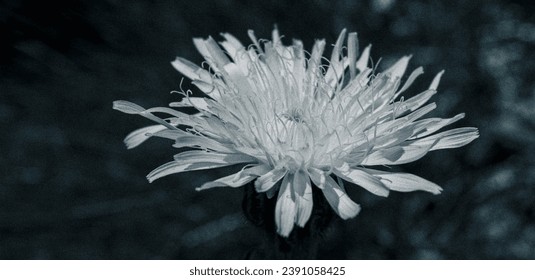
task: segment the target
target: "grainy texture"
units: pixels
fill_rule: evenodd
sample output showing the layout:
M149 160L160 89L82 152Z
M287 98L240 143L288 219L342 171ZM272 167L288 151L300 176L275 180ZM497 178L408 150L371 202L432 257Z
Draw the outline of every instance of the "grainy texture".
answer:
M241 213L243 190L225 188L196 193L194 187L229 173L222 171L199 172L169 176L149 185L144 175L160 164L169 161L174 152L164 140L153 140L133 150L126 150L121 140L128 132L150 122L111 110L112 100L125 99L147 107L164 105L179 98L167 93L179 88L181 76L173 70L169 62L179 55L200 64L203 58L194 50L191 38L230 32L246 43L248 29L254 29L258 37L269 38L273 25L277 24L286 41L300 37L308 50L316 38L324 38L332 44L342 28L358 32L361 48L372 42L372 59L383 57L378 69L405 54L413 54L411 67L424 66L426 72L406 96L424 89L437 71L446 69L437 96L437 116L451 116L464 111L468 117L458 125L479 127L481 135L474 143L460 149L432 152L419 162L395 168L422 176L442 186L445 190L439 197L424 193L391 194L388 199L376 197L357 187L348 186L349 195L364 208L356 218L343 222L336 218L321 240L318 257L326 259L535 259L535 117L535 83L532 76L535 59L535 10L531 1L293 1L219 1L212 3L201 1L72 1L66 4L17 0L0 4L0 32L2 39L0 58L0 148L0 259L240 259L263 242L261 234ZM194 88L184 80L183 88Z

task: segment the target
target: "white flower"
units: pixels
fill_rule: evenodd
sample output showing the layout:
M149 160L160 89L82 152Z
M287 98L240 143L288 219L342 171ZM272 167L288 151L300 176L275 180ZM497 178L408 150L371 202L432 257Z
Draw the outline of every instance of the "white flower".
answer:
M302 227L307 223L313 207L312 186L318 187L334 210L343 220L355 217L361 208L346 195L342 180L356 184L376 195L387 197L391 190L403 192L422 190L437 194L442 190L438 185L411 174L380 171L369 167L402 164L418 160L431 150L462 147L478 137L478 129L470 127L458 128L436 133L440 129L464 117L460 114L448 119L434 118L420 119L436 107L435 103L424 105L435 93L443 72L437 74L428 89L406 100L401 95L423 71L421 67L413 71L402 86L401 81L411 56L403 57L383 73L376 73L368 66L370 46L366 47L358 60L357 33L348 33L347 55L342 54L346 31L342 31L334 47L329 61L322 56L325 40L316 40L311 55L306 54L301 41L295 40L291 46L283 46L276 28L270 41L260 41L249 31L253 44L247 48L230 34L221 34L225 40L218 44L213 38L194 40L194 44L209 65L208 71L182 58L178 58L171 64L204 93L207 97L192 97L187 93L181 102L170 103L170 107L195 107L200 113L190 115L165 107L146 109L126 101L116 101L112 107L126 113L143 115L159 124L135 130L125 138L127 148L133 148L153 136L174 140L174 147L189 147L195 149L174 155L174 160L155 169L147 177L150 182L170 174L239 164L244 166L241 171L202 185L198 190L224 186L239 187L254 180L257 192L265 192L271 197L278 193L275 217L280 236L288 236L295 224ZM170 116L164 120L153 114L161 112Z

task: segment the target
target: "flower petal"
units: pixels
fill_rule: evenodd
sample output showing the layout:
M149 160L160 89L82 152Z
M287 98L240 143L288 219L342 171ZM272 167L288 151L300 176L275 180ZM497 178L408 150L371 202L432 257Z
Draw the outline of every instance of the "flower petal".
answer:
M328 69L325 75L325 81L333 87L337 82L338 80L342 78L343 74L344 67L343 63L343 59L340 59L343 41L344 41L346 33L346 29L343 29L339 35L332 52L331 57L330 64Z
M238 51L240 51L244 49L244 47L238 39L232 35L228 33L221 33L221 34L225 39L225 41L219 43L223 46L225 50L234 61L238 60L237 55Z
M210 36L204 41L207 50L213 60L220 69L222 69L226 64L231 63L229 59L222 50L215 40Z
M187 171L191 171L215 168L241 163L254 162L256 159L240 154L223 154L201 151L187 151L174 156L175 161L169 162L155 169L146 176L150 183L155 180L168 175Z
M120 111L127 114L138 114L145 110L144 108L134 103L128 101L122 100L118 100L113 102L113 109Z
M401 146L396 146L384 149L380 149L368 155L362 162L363 165L394 165L403 164L415 161L421 158L427 154L433 147L436 143L436 141L424 142L414 142L405 144Z
M250 168L242 170L234 174L232 174L204 184L200 187L196 188L197 191L199 191L215 187L234 187L234 188L242 186L247 183L248 183L258 177L256 174L262 173L262 171L266 172L270 169L265 165L257 165Z
M199 97L187 97L182 100L183 101L177 102L173 102L168 105L171 107L193 107L199 110L203 110L207 111L208 109L208 103L207 103L205 98Z
M208 182L197 188L195 189L198 191L216 187L234 187L234 188L242 186L247 183L248 183L256 178L255 176L242 176L240 179L236 180L235 179L236 174L231 174L233 175L226 176L210 182Z
M199 79L199 75L197 73L198 70L204 70L195 64L185 59L177 56L175 60L171 62L172 66L179 72L191 80L195 80Z
M275 208L275 220L277 227L277 231L280 235L284 237L288 237L294 226L296 218L296 206L295 199L292 193L293 174L288 173L283 179L277 200Z
M312 189L310 179L306 173L302 171L299 171L294 174L293 187L295 193L296 201L296 206L297 210L296 215L296 224L300 227L304 227L306 223L309 219L311 215L313 206Z
M445 126L449 125L463 118L466 114L462 113L448 119L436 118L430 118L414 122L415 127L414 128L415 133L409 139L421 138L431 134L439 130Z
M353 79L356 75L356 63L358 51L358 36L356 32L350 32L348 35L347 43L348 47L348 55L349 65L350 75L350 79Z
M168 139L177 141L176 140L180 137L189 136L193 134L186 132L182 130L173 130L165 129L167 130L162 130L154 133L150 136L153 136Z
M412 174L406 173L392 173L375 170L368 169L367 171L371 173L375 176L379 178L383 184L391 190L395 191L404 192L421 191L425 191L430 192L434 194L441 194L442 188L434 183Z
M308 171L309 176L312 181L318 188L323 189L325 185L326 177L323 171L320 170L312 167L309 167L307 171Z
M372 46L371 44L367 46L362 53L356 64L356 68L362 73L367 67L369 59L371 47Z
M468 144L479 137L479 133L477 128L471 127L464 127L450 130L437 134L422 139L422 141L428 142L433 140L438 139L437 143L433 147L431 150L448 149L461 147Z
M423 68L424 67L419 67L413 71L407 79L403 86L399 91L395 93L394 97L393 97L394 99L410 87L417 77L424 73Z
M191 135L186 135L178 137L173 147L177 148L188 147L200 147L206 149L208 149L222 153L235 153L236 151L232 149L232 144L226 143L222 143L213 139L208 138L208 137L190 134Z
M410 56L405 56L400 59L392 66L387 70L383 72L386 73L390 73L391 78L394 79L397 77L399 79L402 77L405 72L412 55Z
M404 101L405 102L395 103L401 105L401 109L397 111L395 111L395 117L397 117L409 111L413 111L420 107L428 101L432 96L436 94L436 90L435 90L430 89L420 93L415 96Z
M275 184L279 181L287 174L287 170L282 168L278 169L274 169L259 177L255 182L255 187L257 192L265 192L272 188Z
M411 137L414 133L414 125L408 125L389 133L385 133L379 134L382 136L377 137L374 142L374 148L387 148L402 143Z
M347 181L358 185L372 193L379 196L387 197L390 191L382 184L380 180L364 171L360 169L353 169L343 170L335 169L334 174Z
M160 178L171 174L184 172L191 171L209 169L221 167L229 165L229 164L214 163L210 162L189 163L185 163L174 161L162 165L158 167L152 171L147 175L147 179L148 179L150 183Z
M174 156L174 160L179 162L186 163L209 162L229 165L238 163L247 162L251 162L255 161L255 158L242 154L228 154L224 153L210 152L198 150L194 150L192 151L186 151L178 154Z
M429 88L429 89L433 90L437 90L439 84L442 76L444 74L444 70L442 70L435 76Z
M161 125L154 125L150 126L138 129L128 134L124 140L124 142L128 149L131 149L137 147L151 137L153 134L167 129L165 126Z
M154 121L168 128L173 130L177 128L166 121L152 114L154 112L168 113L174 116L178 122L182 123L182 119L190 120L191 116L171 109L170 108L158 107L152 108L147 110L140 106L131 102L122 100L118 100L113 102L113 109L129 114L138 114L149 119Z
M273 169L268 165L264 164L259 164L261 165L254 165L248 168L242 170L241 173L237 173L236 176L237 179L242 176L250 176L259 177L267 173Z
M207 95L215 99L215 100L219 100L221 95L221 94L218 88L212 83L207 82L200 80L194 80L193 79L192 84L196 86L196 87Z
M326 199L336 213L343 219L347 219L355 217L360 211L360 206L351 200L344 190L329 176L326 176L326 180L325 187L322 191Z
M211 36L209 36L208 39L194 38L193 41L197 49L210 65L216 72L220 72L223 68L223 66L231 62Z
M321 74L318 69L321 64L321 60L322 54L325 48L325 40L317 40L314 45L311 55L308 61L308 64L306 78L305 95L309 97L313 97L316 91L315 89L318 79Z

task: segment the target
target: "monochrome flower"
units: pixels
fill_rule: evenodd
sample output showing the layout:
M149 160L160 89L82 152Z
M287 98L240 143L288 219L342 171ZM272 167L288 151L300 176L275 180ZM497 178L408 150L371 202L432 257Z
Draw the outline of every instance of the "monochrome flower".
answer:
M346 193L343 181L351 182L378 196L388 196L390 191L408 192L419 190L439 194L442 190L438 185L412 174L377 170L378 167L408 163L420 159L430 151L464 146L478 137L478 129L470 127L457 128L436 133L442 128L463 118L463 113L450 118L421 118L436 108L435 103L426 104L435 93L443 72L438 73L427 90L407 99L401 96L423 71L421 67L413 71L402 85L401 81L411 56L404 56L384 72L378 73L369 66L370 46L366 47L358 59L357 33L347 34L347 47L343 47L347 31L342 31L335 44L329 61L322 56L326 44L324 40L316 41L310 54L306 53L300 40L294 40L291 46L283 45L277 29L274 29L271 41L257 39L251 30L248 34L254 44L246 47L230 34L222 33L224 40L218 44L213 38L192 40L206 61L208 70L179 57L172 62L173 67L193 82L207 96L194 98L188 90L181 101L171 103L170 107L194 107L199 113L188 114L166 107L144 108L126 101L114 101L113 108L128 114L138 114L152 120L158 124L133 131L125 138L127 148L134 148L152 136L172 139L176 148L188 147L193 149L175 155L173 160L153 170L147 177L150 182L167 175L189 171L210 169L239 164L243 166L241 171L204 184L196 189L201 190L217 187L239 187L253 181L257 192L265 192L270 198L276 195L275 219L279 235L287 237L295 225L303 228L309 219L313 207L312 187L319 188L334 211L343 219L355 217L361 209ZM155 113L167 114L168 118L159 118Z

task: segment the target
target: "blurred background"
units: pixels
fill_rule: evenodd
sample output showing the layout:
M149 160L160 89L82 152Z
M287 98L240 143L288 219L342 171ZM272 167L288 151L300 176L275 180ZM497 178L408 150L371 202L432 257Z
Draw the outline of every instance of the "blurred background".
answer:
M248 45L247 29L254 29L258 38L270 38L273 25L277 24L285 42L300 37L309 51L315 39L325 38L330 46L343 28L358 32L361 49L372 42L372 59L382 58L380 70L403 55L413 54L410 70L423 65L425 73L404 96L409 97L425 89L438 71L446 70L434 101L439 105L432 116L450 117L465 111L468 117L453 126L477 126L480 130L481 138L460 149L432 152L418 162L401 166L400 170L417 174L442 186L445 192L437 196L426 193L392 193L387 199L374 196L357 187L350 187L350 196L364 208L357 217L348 221L336 220L322 242L319 258L331 259L535 259L535 81L533 77L535 61L535 1L425 1L421 0L331 1L191 1L33 1L13 0L0 3L0 129L0 259L240 259L261 243L259 231L244 218L241 210L242 190L225 188L196 192L194 187L227 174L228 170L202 171L168 176L149 185L144 176L152 169L170 160L175 152L168 141L155 139L133 150L127 150L121 140L132 130L151 124L149 120L111 110L113 100L125 99L147 107L164 106L179 97L168 92L178 89L182 77L169 64L178 55L199 64L203 60L192 45L192 37L219 36L219 32L229 32ZM194 89L187 79L182 87Z

